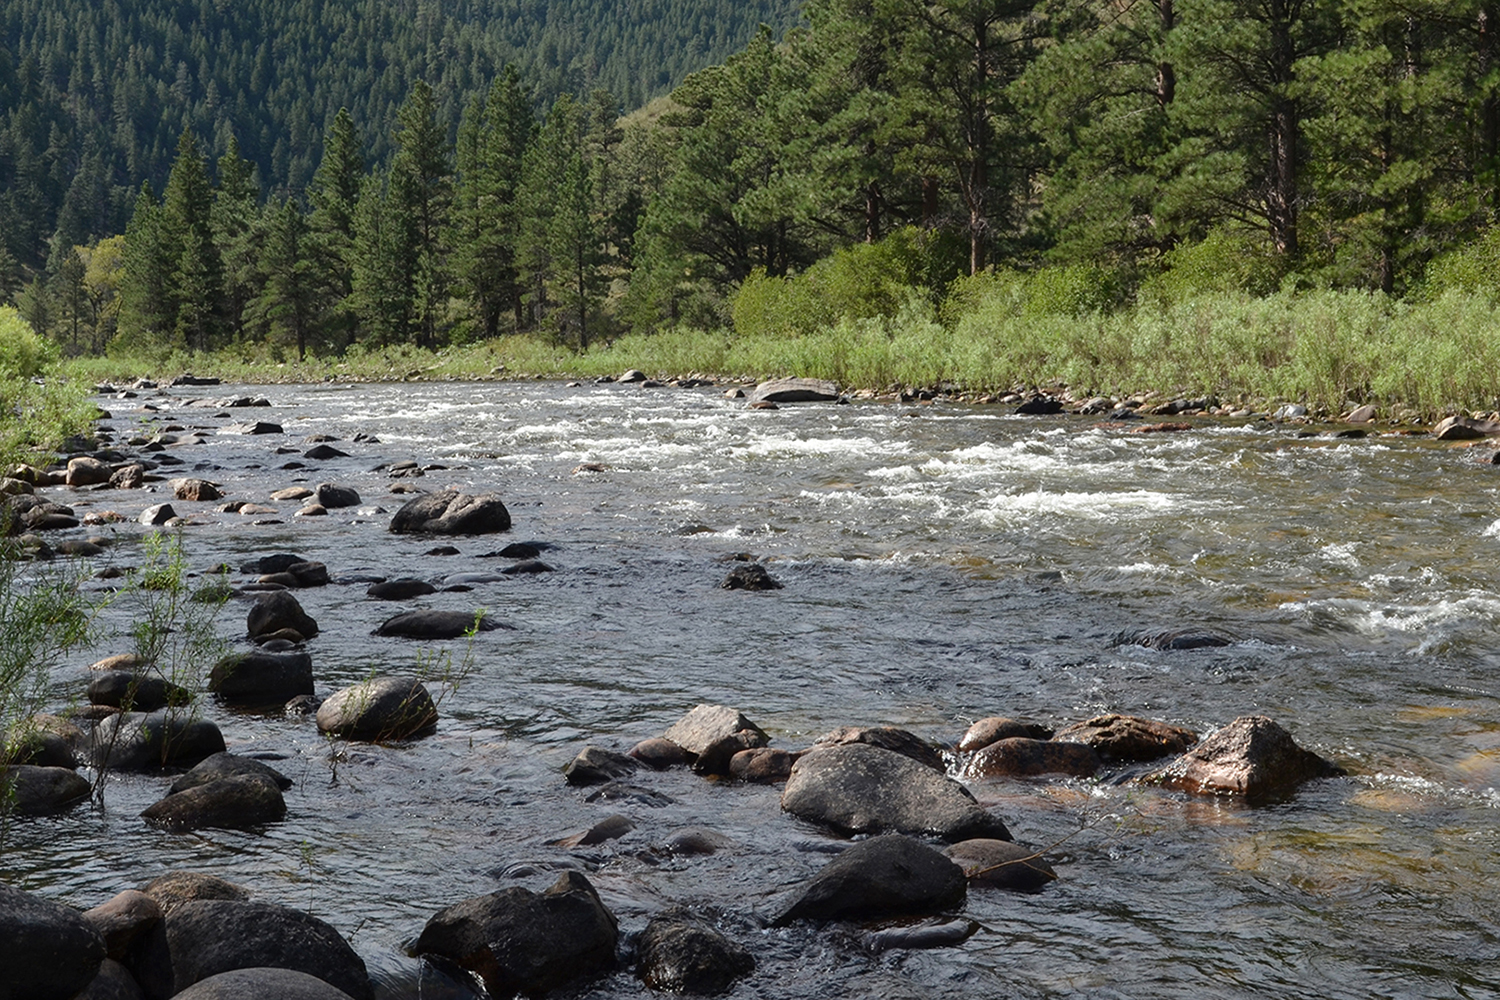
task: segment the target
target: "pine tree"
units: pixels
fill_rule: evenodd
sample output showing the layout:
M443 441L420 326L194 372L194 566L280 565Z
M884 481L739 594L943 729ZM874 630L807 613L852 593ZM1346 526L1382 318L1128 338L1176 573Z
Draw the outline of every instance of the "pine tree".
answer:
M452 198L452 172L445 129L440 125L432 89L425 81L419 79L398 114L396 139L399 151L392 163L392 183L389 193L391 202L399 201L399 209L414 225L415 243L411 250L415 342L422 347L435 348L446 311L448 281L448 248L443 237Z
M222 324L220 305L223 293L222 262L215 244L212 223L213 196L204 162L192 132L184 130L179 140L177 156L164 193L161 221L162 245L164 257L172 262L168 291L175 335L188 349L206 351L214 348Z
M222 264L224 298L223 309L229 334L238 339L244 335L246 308L260 283L257 268L259 254L256 204L259 197L258 185L254 182L254 166L241 156L239 144L231 132L228 138L227 149L218 162L218 186L215 192L211 216L214 242Z
M268 209L265 241L260 252L259 267L264 281L250 309L258 321L266 325L272 342L278 344L289 342L296 347L298 360L305 360L316 315L318 292L314 260L309 256L308 221L294 201L286 200L279 207Z
M306 254L316 263L314 270L317 280L317 323L325 338L340 350L352 344L355 336L354 314L349 304L352 289L354 222L365 165L356 128L347 109L340 108L325 138L323 157L307 193L311 208Z

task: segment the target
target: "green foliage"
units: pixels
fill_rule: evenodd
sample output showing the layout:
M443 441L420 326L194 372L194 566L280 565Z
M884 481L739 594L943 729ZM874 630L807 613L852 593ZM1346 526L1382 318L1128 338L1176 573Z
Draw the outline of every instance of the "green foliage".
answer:
M1450 292L1464 292L1494 300L1500 296L1500 227L1490 227L1479 238L1437 257L1429 264L1425 275L1423 293L1427 299L1437 299Z
M1181 244L1164 255L1155 272L1142 283L1139 294L1143 300L1182 302L1203 294L1224 293L1269 294L1279 287L1285 272L1286 261L1274 252L1262 235L1224 227L1217 229L1200 241Z
M55 348L38 337L16 309L9 306L0 306L0 463L8 464L18 460L27 449L56 447L65 438L86 426L90 409L79 387L64 383L51 376L56 356Z

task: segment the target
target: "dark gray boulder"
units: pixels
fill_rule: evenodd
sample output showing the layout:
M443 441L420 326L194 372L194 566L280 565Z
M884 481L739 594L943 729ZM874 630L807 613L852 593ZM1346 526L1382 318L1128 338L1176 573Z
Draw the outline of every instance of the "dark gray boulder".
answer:
M249 574L272 574L286 571L292 565L307 561L301 555L286 553L281 553L258 558L245 564L241 568L241 572Z
M161 677L127 671L112 670L92 672L86 693L90 703L147 712L173 705L184 705L192 701L192 692Z
M89 798L93 788L88 781L71 768L30 765L0 766L0 815L8 811L21 816L49 815L63 812Z
M1055 871L1035 850L1012 842L986 838L961 841L944 849L943 854L962 868L970 882L1019 892L1036 892L1057 878Z
M1115 645L1137 645L1160 651L1178 651L1226 647L1233 641L1227 637L1203 630L1181 628L1163 630L1126 632L1116 637Z
M782 808L789 813L845 834L895 832L936 837L950 842L980 837L1012 840L1002 820L983 809L963 785L903 755L866 744L857 743L810 750L795 763L782 796Z
M78 911L6 885L0 885L0 990L0 1000L70 1000L93 979L106 953L104 941L99 933Z
M563 773L568 784L576 786L589 786L626 778L640 768L640 762L624 754L588 745L564 768Z
M831 381L808 378L781 378L760 383L746 397L750 403L769 402L779 403L836 401L839 397L837 385Z
M216 753L224 752L227 746L217 725L208 720L194 718L181 710L169 709L152 713L117 713L101 721L93 731L92 756L96 767L107 767L123 771L148 771L168 767L189 767Z
M863 727L845 726L832 731L815 740L815 746L828 746L855 743L864 743L904 755L939 772L945 771L945 764L940 752L935 745L908 731L894 727Z
M384 621L373 631L374 635L422 639L449 639L461 637L473 632L484 632L504 628L502 624L482 613L422 609L398 614Z
M967 881L962 870L937 850L913 838L899 835L876 836L846 849L819 871L807 885L797 890L773 918L772 926L784 926L797 919L826 920L852 919L865 920L888 917L925 915L958 907L966 897Z
M286 591L274 591L260 596L247 614L247 631L252 638L286 629L294 631L304 638L311 638L317 635L319 630L316 621L304 611L295 597Z
M428 581L412 578L400 578L371 584L367 589L366 596L377 600L400 601L436 593L438 588Z
M320 443L307 450L303 457L316 461L325 461L336 458L349 457L349 454L327 444Z
M343 738L372 741L397 740L413 735L436 724L438 717L436 705L425 687L414 678L377 677L334 693L323 702L315 714L319 732Z
M773 578L763 565L756 562L734 567L721 582L721 588L731 590L766 591L784 588L782 584Z
M705 923L681 911L674 911L653 918L637 940L637 974L652 989L666 992L711 995L727 991L735 981L753 971L755 963L751 953Z
M177 904L130 955L127 963L149 1000L166 1000L199 982L228 971L269 967L303 972L333 986L357 1000L373 1000L373 991L364 963L334 927L308 913L277 905L244 901L194 900Z
M244 773L224 776L172 792L143 811L141 815L149 825L174 832L205 828L243 829L277 822L285 817L286 805L280 788L274 780L259 774Z
M330 483L319 483L315 491L316 502L328 509L334 509L356 507L362 502L359 493L352 487Z
M170 792L177 793L227 777L246 775L260 777L273 783L278 789L285 790L292 787L293 781L280 772L261 761L225 752L210 756L176 779L170 788Z
M256 650L233 654L220 659L211 669L208 685L210 691L229 702L264 704L282 704L296 696L314 694L314 685L311 656L306 652L298 650L279 652Z
M100 965L95 977L83 991L76 996L73 1000L145 1000L139 986L126 968L116 960L106 958Z
M196 983L177 995L177 1000L353 1000L349 994L311 975L293 970L273 968L237 969L211 976Z
M511 518L499 495L495 493L466 494L451 490L419 497L403 505L392 518L389 528L392 533L467 535L503 532L511 528Z
M302 561L288 566L284 572L293 578L297 587L314 587L327 585L330 581L330 576L324 563L316 561Z
M1320 756L1297 745L1289 733L1267 716L1248 716L1236 719L1164 767L1144 777L1143 781L1196 794L1235 796L1255 799L1289 791L1307 780L1343 774L1342 770Z
M573 871L563 873L554 885L539 895L519 886L465 900L439 912L428 921L416 943L415 953L437 955L479 975L493 998L508 997L517 993L540 994L580 978L601 973L613 967L618 936L618 922L583 875Z
M768 745L769 737L739 711L725 706L700 704L665 732L663 738L680 747L693 757L692 766L696 772L708 774L727 774L730 760L739 752Z

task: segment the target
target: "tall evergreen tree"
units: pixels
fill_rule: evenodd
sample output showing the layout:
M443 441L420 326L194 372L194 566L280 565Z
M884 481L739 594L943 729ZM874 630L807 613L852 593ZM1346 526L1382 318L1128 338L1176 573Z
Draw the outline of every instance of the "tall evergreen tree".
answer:
M267 327L269 338L274 344L289 343L295 346L298 360L305 359L316 316L318 297L315 260L308 254L308 221L294 201L288 199L278 207L268 209L266 233L259 260L259 269L264 279L251 306L251 313Z
M311 208L305 253L316 263L318 325L327 340L340 350L352 344L355 336L354 314L351 308L355 215L365 168L358 132L347 109L340 108L324 140L323 157L307 193Z
M192 132L185 130L179 139L178 150L163 198L161 225L164 253L173 262L169 290L175 336L189 349L206 351L215 346L222 325L220 305L223 293L223 274L222 263L214 238L212 220L213 198L204 160Z
M435 348L445 319L449 278L448 249L444 237L452 196L452 171L446 129L440 124L432 88L419 78L397 116L397 154L392 163L391 200L401 199L399 210L412 221L416 243L411 250L415 342L420 346Z
M214 242L222 263L224 300L223 313L229 334L238 339L245 334L246 309L259 283L257 268L259 253L257 219L258 186L254 180L254 166L241 155L238 141L231 132L228 138L227 150L218 160L218 185L215 191L211 215Z

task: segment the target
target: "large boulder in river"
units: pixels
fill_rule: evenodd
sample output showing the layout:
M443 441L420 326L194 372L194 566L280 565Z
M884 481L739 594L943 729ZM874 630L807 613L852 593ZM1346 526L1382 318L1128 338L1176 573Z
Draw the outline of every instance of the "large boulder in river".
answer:
M93 979L107 952L101 934L77 911L5 885L0 885L0 990L0 1000L70 1000Z
M191 691L162 677L122 670L106 670L92 672L86 692L90 704L149 712L172 705L184 705L190 702L193 696Z
M270 967L300 971L332 985L356 1000L373 1000L373 991L364 963L335 928L308 913L277 905L244 901L196 900L176 905L131 954L127 963L149 1000L165 1000L210 977L233 970Z
M373 631L374 635L422 639L447 639L458 638L474 632L492 631L504 627L501 623L479 612L465 612L423 609L396 614L383 622Z
M894 727L865 727L843 726L815 739L815 746L828 746L855 743L864 743L904 755L939 772L946 770L943 759L937 748L929 742L908 731Z
M1030 777L1048 774L1063 774L1079 777L1093 776L1102 765L1101 759L1092 747L1084 743L1048 741L1023 738L1010 738L997 741L962 759L959 767L962 777L969 778L1008 776L1013 777Z
M311 657L307 652L298 650L275 652L257 650L225 656L216 663L210 672L208 689L226 701L262 704L282 704L296 696L314 694L314 686Z
M203 979L177 995L177 1000L288 1000L353 1000L349 994L311 975L293 970L262 967L229 971Z
M377 741L402 739L435 725L438 720L437 707L424 685L414 678L376 677L336 692L324 701L317 711L316 718L319 731L334 736L359 740Z
M450 490L419 497L407 503L393 515L389 528L392 533L471 535L508 531L511 526L511 518L499 495L495 493L469 494Z
M735 980L752 972L756 963L748 950L730 940L714 928L682 911L672 911L653 918L637 940L637 973L646 984L656 991L710 995L727 991Z
M150 825L173 832L181 832L208 827L230 829L246 829L278 821L285 817L286 805L280 788L274 780L256 773L241 773L221 777L172 792L143 811L141 815Z
M742 751L767 745L770 737L741 713L725 706L700 704L665 732L663 737L692 755L692 766L695 771L706 774L727 774L732 756Z
M1197 741L1197 736L1191 730L1152 720L1116 714L1107 714L1068 726L1056 733L1054 740L1089 744L1102 758L1127 761L1149 761L1172 754L1181 754Z
M491 997L509 997L521 991L532 996L559 987L575 979L600 973L613 967L618 936L618 923L584 875L570 870L541 895L517 886L459 902L435 914L423 929L414 949L417 955L438 955L480 975Z
M182 710L169 709L152 713L124 712L113 714L99 723L92 734L92 757L96 767L107 767L122 771L149 771L169 767L190 767L208 757L227 750L222 733L212 721L196 718Z
M1476 420L1460 415L1454 415L1441 420L1433 429L1433 436L1438 440L1475 440L1500 435L1500 423L1484 420Z
M778 403L834 401L839 398L837 385L831 381L808 378L781 378L760 383L746 397L749 403L770 402Z
M1013 891L1035 892L1057 878L1055 871L1035 850L1012 842L985 838L979 838L954 844L943 850L943 854L961 867L970 882Z
M290 629L307 639L317 635L319 630L316 621L304 611L295 597L286 591L274 591L260 596L247 614L247 630L250 638Z
M1344 773L1329 761L1297 745L1289 733L1271 719L1263 716L1247 716L1236 719L1172 762L1141 780L1196 794L1243 796L1252 799L1289 790L1309 779L1338 775Z
M0 815L8 811L21 816L49 815L66 811L89 797L92 790L90 783L71 768L24 764L0 767Z
M772 926L784 926L797 919L826 920L852 919L865 920L889 917L924 915L958 907L966 898L967 884L963 870L935 849L909 836L889 835L870 838L847 849L825 866L773 916Z
M1010 841L1011 836L1002 820L983 809L963 785L901 754L862 743L855 743L811 750L798 759L782 795L782 808L789 813L846 834L894 832L936 837L950 842L985 836Z

